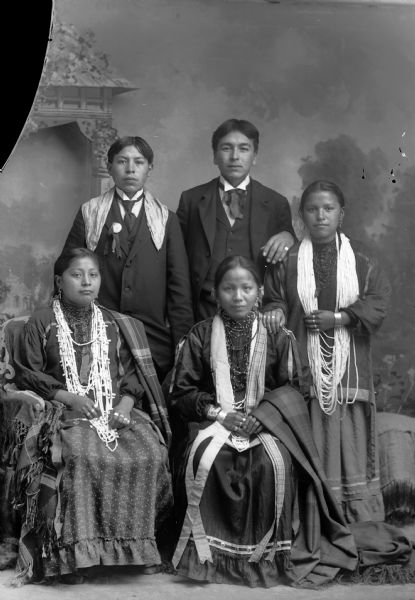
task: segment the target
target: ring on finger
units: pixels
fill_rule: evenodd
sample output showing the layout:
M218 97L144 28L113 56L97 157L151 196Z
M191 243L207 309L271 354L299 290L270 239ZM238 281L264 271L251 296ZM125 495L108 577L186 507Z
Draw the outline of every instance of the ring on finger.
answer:
M289 247L288 246L284 246L284 250L287 252L289 249Z

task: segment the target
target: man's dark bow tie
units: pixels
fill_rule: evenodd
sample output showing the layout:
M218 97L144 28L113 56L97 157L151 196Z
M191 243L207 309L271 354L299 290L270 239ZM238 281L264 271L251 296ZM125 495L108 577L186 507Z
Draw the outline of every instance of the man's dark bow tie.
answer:
M234 188L224 191L224 187L220 183L220 187L224 192L223 197L224 201L229 207L230 216L235 219L243 219L246 199L247 194L246 190L238 188Z
M135 204L143 199L144 193L134 200L126 200L119 198L124 208L125 212L124 218L124 222L128 232L130 233L134 226L136 218L135 214L132 211Z

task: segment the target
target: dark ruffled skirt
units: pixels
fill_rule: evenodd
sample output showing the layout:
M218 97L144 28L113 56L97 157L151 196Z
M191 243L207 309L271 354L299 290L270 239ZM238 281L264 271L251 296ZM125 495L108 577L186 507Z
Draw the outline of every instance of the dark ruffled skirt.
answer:
M209 473L200 503L200 513L213 561L201 562L193 537L189 539L177 567L178 574L200 581L245 585L251 587L270 587L285 583L284 573L286 564L290 559L292 532L292 521L295 490L293 471L290 455L283 445L277 442L283 460L285 473L283 503L278 523L262 557L256 563L248 560L272 525L275 512L275 489L274 470L270 459L263 446L259 445L240 452L225 444L215 459ZM176 482L177 496L182 520L186 511L184 476L186 466L184 465ZM203 447L195 454L194 464L198 461L203 451ZM272 547L275 552L270 561L267 557Z
M385 517L383 498L380 486L380 474L375 401L369 402L356 400L353 404L339 405L333 414L327 416L321 409L316 398L310 402L310 416L314 440L330 487L343 513L347 523L371 521L383 521Z

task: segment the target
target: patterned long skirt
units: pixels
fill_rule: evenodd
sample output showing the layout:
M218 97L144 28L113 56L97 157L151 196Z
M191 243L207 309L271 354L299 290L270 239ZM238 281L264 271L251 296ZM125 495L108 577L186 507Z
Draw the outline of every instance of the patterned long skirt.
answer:
M71 573L77 569L100 565L153 565L162 562L156 543L156 529L167 515L172 507L172 495L167 450L153 424L141 417L137 411L133 411L134 424L130 428L121 430L116 451L110 451L99 438L95 430L83 424L65 428L65 423L60 431L63 464L55 523L57 537L58 557L43 558L43 567L46 575Z

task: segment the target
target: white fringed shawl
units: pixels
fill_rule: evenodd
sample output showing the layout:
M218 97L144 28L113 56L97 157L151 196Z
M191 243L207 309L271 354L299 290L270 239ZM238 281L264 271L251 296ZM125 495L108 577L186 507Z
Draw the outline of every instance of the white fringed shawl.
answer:
M85 226L86 244L88 249L95 251L103 228L113 200L115 187L113 187L101 195L90 200L82 205L82 210ZM145 195L143 204L147 222L153 242L157 250L159 251L163 243L168 216L168 208L164 205L147 190L145 190Z

